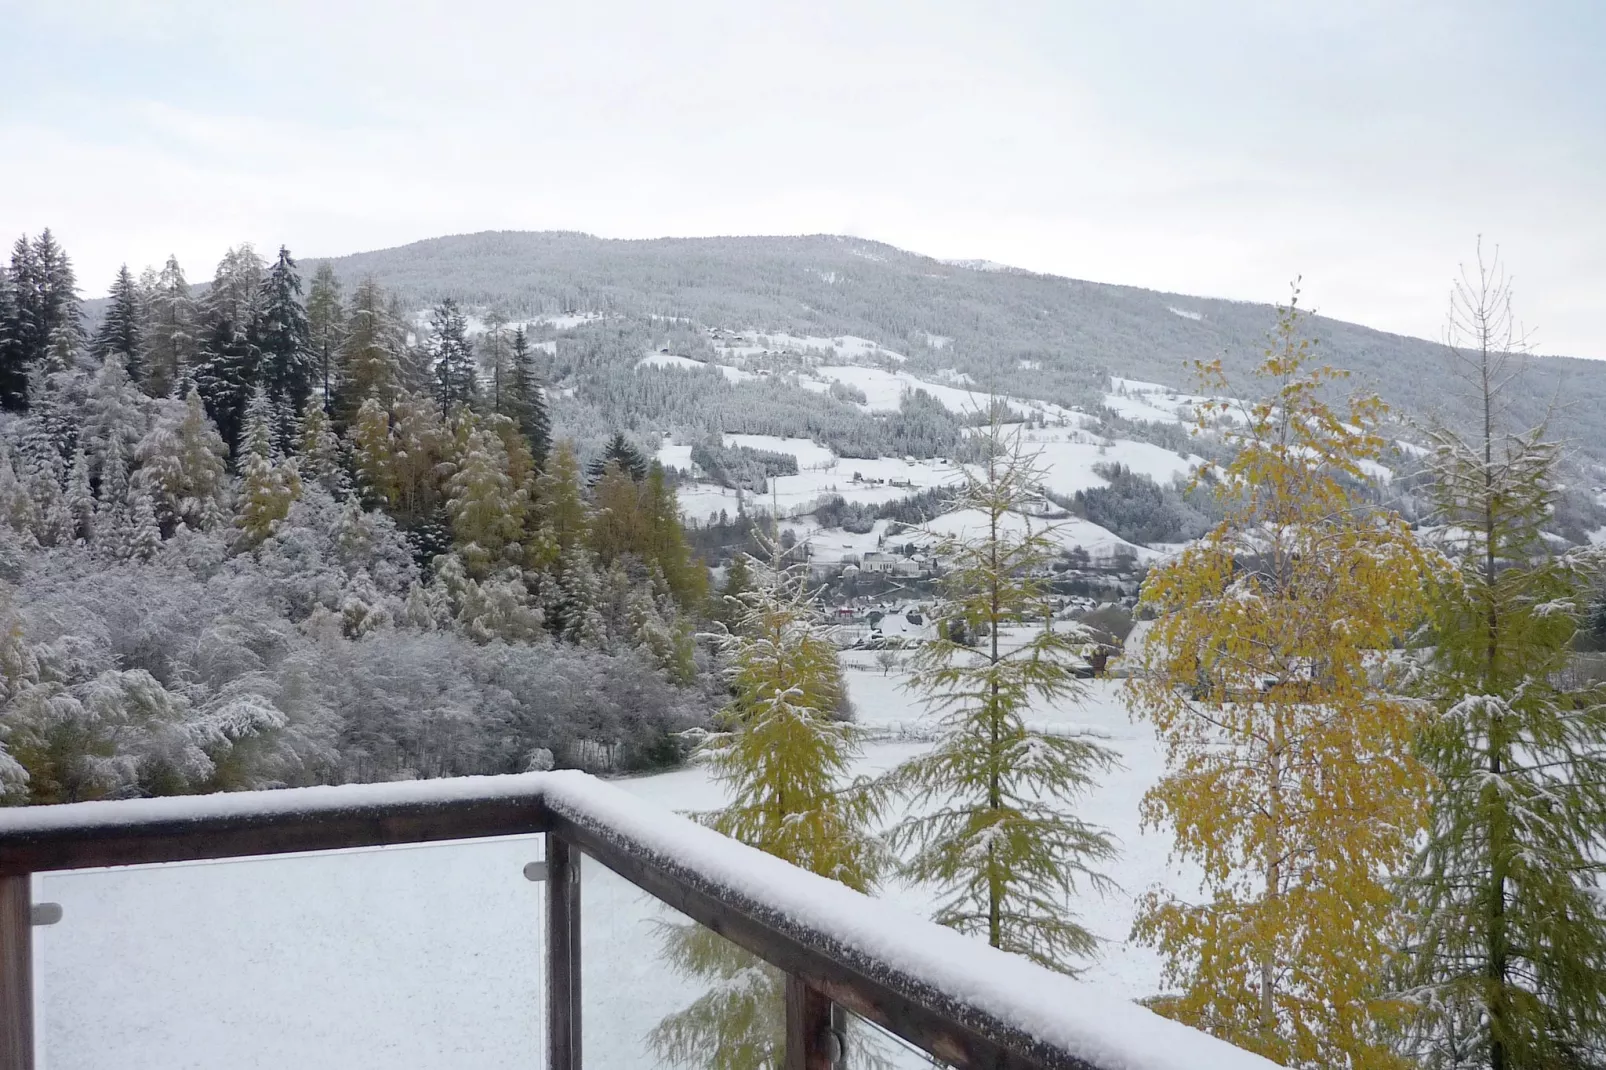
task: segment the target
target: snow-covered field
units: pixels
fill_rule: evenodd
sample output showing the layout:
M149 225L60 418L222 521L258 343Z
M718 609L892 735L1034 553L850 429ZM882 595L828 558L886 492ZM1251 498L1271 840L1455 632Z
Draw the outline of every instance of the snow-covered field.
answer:
M326 1067L468 1068L540 1065L542 886L524 880L521 867L541 854L537 838L45 875L36 879L35 900L60 902L65 914L59 925L35 930L43 1061L47 1070ZM1096 731L1122 760L1079 810L1117 835L1123 854L1111 870L1122 894L1075 904L1086 922L1108 942L1085 976L1091 983L1132 998L1152 993L1158 984L1158 959L1126 942L1136 896L1157 883L1190 890L1195 877L1167 866L1167 838L1140 830L1137 804L1160 770L1160 754L1148 727L1130 723L1114 681L1094 681L1085 702L1035 710L1031 719ZM654 1025L698 994L657 957L659 925L675 915L594 863L583 877L584 1041L588 1066L656 1066L642 1039ZM880 739L867 745L857 771L875 774L918 752L929 727L895 671L885 676L869 655L849 652L848 680L861 723ZM634 794L678 811L719 806L722 790L699 768L619 782ZM912 911L925 912L931 898L925 889L893 886L882 893Z

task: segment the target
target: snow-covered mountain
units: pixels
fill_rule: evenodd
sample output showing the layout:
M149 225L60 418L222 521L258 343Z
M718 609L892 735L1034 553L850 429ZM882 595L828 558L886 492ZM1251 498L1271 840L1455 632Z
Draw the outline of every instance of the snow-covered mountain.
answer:
M958 478L967 440L991 397L1000 398L1048 471L1043 487L1079 518L1083 549L1165 545L1197 534L1203 519L1182 489L1185 478L1212 446L1190 434L1196 405L1189 362L1217 357L1245 393L1276 311L1270 306L1168 294L1042 275L981 261L941 261L861 239L832 236L609 241L580 234L497 232L443 238L329 261L349 285L371 276L402 298L421 337L433 302L452 296L470 310L470 330L484 330L493 313L527 332L544 354L556 431L590 453L619 428L681 476L682 513L699 524L753 510L776 512L831 555L831 547L859 546L878 522L898 515L897 503L923 495L934 503ZM1392 468L1408 474L1421 454L1413 424L1465 415L1439 380L1444 355L1438 344L1312 316L1321 360L1354 372L1353 386L1380 392L1400 417ZM1583 489L1603 481L1591 466L1606 459L1606 363L1539 357L1512 407L1521 417L1540 419L1562 385L1574 403L1554 414L1551 425L1578 445L1577 494L1557 525L1574 540L1602 525L1601 507ZM1398 506L1412 510L1407 479Z

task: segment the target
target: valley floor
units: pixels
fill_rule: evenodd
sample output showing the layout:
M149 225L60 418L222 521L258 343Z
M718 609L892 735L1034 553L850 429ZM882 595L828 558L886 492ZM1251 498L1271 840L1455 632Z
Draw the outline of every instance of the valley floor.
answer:
M542 886L522 879L522 865L540 856L538 839L522 839L47 875L37 878L35 899L64 905L62 922L35 931L44 1069L87 1070L114 1062L124 1070L379 1066L427 1069L538 1066L543 1048L540 983ZM1116 681L1093 681L1084 704L1034 711L1034 720L1083 726L1104 736L1123 762L1082 805L1082 814L1118 835L1123 855L1110 871L1123 892L1076 904L1089 925L1109 942L1085 975L1089 982L1134 998L1156 991L1160 963L1153 954L1126 943L1134 897L1158 882L1181 890L1194 882L1167 866L1167 837L1139 830L1138 803L1161 766L1150 729L1129 722ZM673 913L593 863L584 869L583 950L587 1066L655 1066L643 1038L659 1020L695 999L697 988L671 972L659 956L659 928ZM862 724L877 738L866 746L859 769L876 774L919 751L929 728L896 671L886 676L862 654L849 653L849 685ZM719 806L722 792L700 768L619 781L626 790L680 811ZM882 893L914 911L925 911L931 898L924 889L894 886Z

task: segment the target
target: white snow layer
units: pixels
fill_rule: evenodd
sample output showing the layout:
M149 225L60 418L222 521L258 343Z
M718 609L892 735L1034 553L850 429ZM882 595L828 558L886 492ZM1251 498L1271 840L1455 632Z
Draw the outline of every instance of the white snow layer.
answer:
M668 864L685 869L756 904L813 943L835 945L860 962L878 962L929 985L957 1002L968 1004L1025 1033L1062 1048L1096 1066L1113 1070L1247 1070L1275 1065L1088 984L1048 970L780 860L650 804L582 773L547 773L547 805L581 823L597 827Z
M34 930L43 1070L99 1070L113 1051L122 1070L228 1065L243 1070L295 1065L316 1070L383 1064L403 1070L448 1070L523 1065L541 1048L541 886L519 875L524 863L541 858L539 837L48 874L35 878L35 899L63 904L62 923ZM1217 1045L1121 1002L1153 993L1161 978L1158 955L1128 940L1138 890L1160 885L1184 896L1197 894L1198 872L1168 861L1169 835L1142 828L1139 801L1165 766L1154 733L1130 723L1117 681L1096 680L1085 700L1033 705L1031 720L1096 732L1122 760L1076 808L1078 815L1111 830L1123 848L1109 872L1125 893L1079 897L1073 908L1105 942L1084 983L1051 981L1058 996L1025 1005L1032 1014L1068 1015L1066 1028L1081 1029L1112 1006L1138 1033L1165 1027L1176 1048L1165 1062L1124 1048L1123 1070L1179 1066L1266 1067L1244 1055L1229 1064ZM656 1065L645 1035L665 1017L703 994L703 985L676 974L660 952L662 925L685 919L599 866L586 864L584 881L585 1047L591 1066ZM151 801L141 818L237 812L239 808L344 809L354 799L419 801L521 791L544 775L454 780ZM928 746L932 714L870 655L849 651L846 677L862 726L884 741L869 744L852 772L875 777ZM664 809L708 811L729 801L705 768L695 767L618 781L619 788ZM933 908L933 890L894 883L882 891L888 901L920 915ZM913 1070L927 1064L899 1050L892 1065ZM41 810L0 815L8 821L49 817ZM924 935L931 927L903 918Z

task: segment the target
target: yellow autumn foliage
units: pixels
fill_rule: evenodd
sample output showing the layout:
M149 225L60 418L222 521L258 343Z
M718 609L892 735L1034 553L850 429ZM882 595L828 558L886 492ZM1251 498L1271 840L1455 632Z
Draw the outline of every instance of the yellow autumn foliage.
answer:
M1386 444L1377 429L1385 408L1376 396L1352 398L1340 408L1323 399L1339 372L1313 366L1295 293L1256 374L1272 388L1257 404L1202 406L1198 419L1230 430L1235 457L1213 473L1226 516L1205 538L1149 572L1140 606L1156 615L1127 688L1133 712L1153 724L1164 746L1168 771L1142 802L1145 825L1174 830L1174 856L1203 870L1203 901L1191 902L1155 890L1142 899L1133 937L1162 953L1168 994L1154 1001L1160 1012L1290 1066L1383 1068L1401 1065L1384 1041L1382 1026L1396 1011L1377 997L1397 917L1386 878L1405 864L1413 837L1424 824L1427 775L1411 754L1418 712L1380 687L1382 662L1423 613L1422 576L1433 564L1399 517L1368 506L1356 492ZM1229 387L1218 362L1197 365L1207 391L1225 395Z

